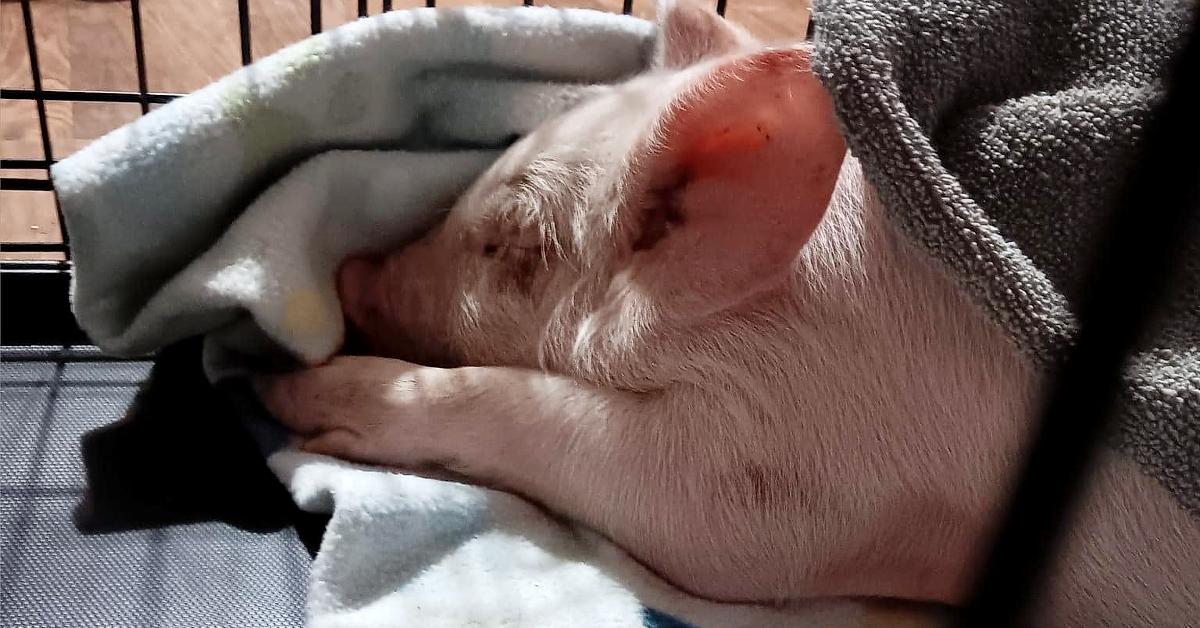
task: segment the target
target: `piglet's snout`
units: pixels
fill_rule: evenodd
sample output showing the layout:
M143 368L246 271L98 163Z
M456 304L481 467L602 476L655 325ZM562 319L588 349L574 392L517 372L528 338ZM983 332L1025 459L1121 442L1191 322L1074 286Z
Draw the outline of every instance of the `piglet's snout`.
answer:
M414 317L417 303L415 299L428 297L421 290L422 286L405 280L400 255L394 254L384 258L354 257L348 259L340 266L337 276L337 288L347 326L346 342L343 347L343 353L361 353L431 364L432 357L412 340L412 331L418 322Z
M360 341L369 349L375 345L375 339L383 331L380 327L386 317L382 300L385 293L380 289L384 263L380 260L363 257L352 257L343 262L337 273L336 285L343 313L347 320L348 334L348 346Z
M378 293L378 285L383 263L379 260L362 257L351 257L343 262L337 273L337 289L344 313L357 324L368 311L379 310L375 297Z

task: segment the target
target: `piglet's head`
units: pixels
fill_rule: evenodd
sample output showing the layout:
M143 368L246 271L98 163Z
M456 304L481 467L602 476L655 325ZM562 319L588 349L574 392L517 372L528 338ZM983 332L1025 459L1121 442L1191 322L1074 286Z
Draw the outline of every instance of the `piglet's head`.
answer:
M346 315L375 352L437 363L522 365L592 373L631 347L667 343L783 284L796 256L820 222L833 192L845 151L828 95L809 70L809 51L803 47L766 48L715 14L689 4L660 3L660 33L653 70L618 86L547 123L515 144L458 201L443 224L419 241L381 261L348 261L339 279Z

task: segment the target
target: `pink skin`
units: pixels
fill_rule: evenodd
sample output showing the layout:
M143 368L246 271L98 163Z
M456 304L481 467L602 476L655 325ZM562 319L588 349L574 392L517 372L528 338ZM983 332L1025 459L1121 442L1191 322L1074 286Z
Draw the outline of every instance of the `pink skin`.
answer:
M542 126L514 146L459 200L444 223L419 241L380 260L349 259L339 271L339 290L347 318L376 357L339 357L325 365L261 381L263 400L279 419L301 435L308 451L392 467L444 466L477 482L512 490L599 530L669 581L692 594L724 601L769 601L844 596L873 596L953 603L961 601L1024 440L1037 377L1008 340L928 259L897 236L845 148L827 94L809 71L805 48L761 49L742 31L693 6L664 5L658 68ZM1119 458L1108 457L1058 572L1042 616L1056 625L1172 624L1197 608L1200 531L1161 489Z

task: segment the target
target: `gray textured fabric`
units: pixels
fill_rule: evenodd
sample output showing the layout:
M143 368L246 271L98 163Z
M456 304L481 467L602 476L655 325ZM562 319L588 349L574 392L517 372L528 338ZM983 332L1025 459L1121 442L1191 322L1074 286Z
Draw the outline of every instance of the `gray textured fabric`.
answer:
M40 627L149 626L300 626L309 558L291 528L260 534L213 522L90 535L81 534L71 520L85 483L79 440L83 433L121 418L150 369L148 362L74 361L51 350L3 350L0 361L0 529L0 626ZM83 356L95 361L98 352Z
M1141 125L1162 94L1161 80L1173 54L1182 46L1194 4L1189 0L978 0L971 2L933 2L926 0L816 0L817 48L814 69L831 91L850 145L902 231L943 264L1040 365L1052 364L1070 344L1088 242L1140 147ZM1126 371L1118 444L1174 493L1191 513L1200 516L1200 236L1194 228L1168 307Z

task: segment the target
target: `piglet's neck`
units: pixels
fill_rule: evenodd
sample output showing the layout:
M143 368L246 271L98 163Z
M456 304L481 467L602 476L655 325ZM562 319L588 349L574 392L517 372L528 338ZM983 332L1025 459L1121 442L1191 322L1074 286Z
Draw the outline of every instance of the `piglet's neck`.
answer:
M997 431L1015 448L1023 436L1018 428L1029 412L1034 373L1007 334L972 301L943 268L902 234L870 185L866 182L856 159L847 156L825 218L796 258L788 283L747 308L750 319L769 321L760 328L768 341L782 341L797 386L804 390L828 390L827 399L810 419L820 421L832 416L855 416L871 424L906 423L913 420L945 420L949 429L963 424L982 433ZM785 314L763 318L764 311Z
M942 442L912 444L932 452L937 448L955 450L933 458L979 469L975 474L997 474L1016 456L1025 438L1025 425L1034 392L1034 371L1005 332L966 294L940 265L903 235L871 186L867 183L855 158L847 157L825 219L796 260L790 283L771 307L786 308L793 323L778 330L796 349L793 354L808 390L819 390L819 384L832 392L809 419L817 423L835 417L899 440L905 435L945 435ZM976 445L983 456L985 451L1000 452L994 460L960 458ZM919 423L937 423L937 428L914 429Z
M788 282L696 336L731 339L719 360L693 351L697 389L712 381L728 382L720 394L705 393L705 404L742 425L754 447L761 448L767 467L811 460L812 492L853 485L854 490L824 497L837 504L843 518L815 524L839 531L830 538L811 538L812 545L831 549L830 565L854 566L844 574L835 567L816 578L830 595L863 593L954 602L969 584L980 540L985 536L1024 440L1033 384L1032 370L1003 332L930 259L900 235L863 178L856 160L847 158L826 217L796 259Z

